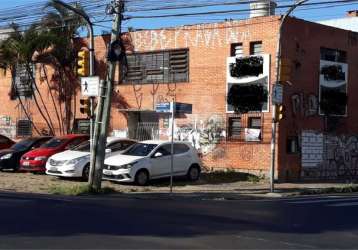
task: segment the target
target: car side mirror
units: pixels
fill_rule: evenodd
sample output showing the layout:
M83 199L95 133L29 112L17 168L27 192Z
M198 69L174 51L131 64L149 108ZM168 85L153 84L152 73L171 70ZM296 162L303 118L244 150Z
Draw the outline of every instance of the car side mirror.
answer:
M154 154L154 158L158 158L163 156L163 154L159 152L157 152Z
M105 151L105 153L111 153L113 151L109 148L106 148Z

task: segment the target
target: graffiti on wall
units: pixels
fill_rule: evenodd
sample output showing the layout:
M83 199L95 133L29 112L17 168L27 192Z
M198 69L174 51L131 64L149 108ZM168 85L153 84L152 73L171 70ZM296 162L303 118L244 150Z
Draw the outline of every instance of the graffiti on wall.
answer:
M11 117L7 116L0 116L0 134L3 135L4 135L10 138L15 138L16 136L16 124L12 121Z
M173 30L169 29L141 31L135 32L131 34L133 43L136 50L161 50L186 47L211 47L213 48L225 46L229 44L236 43L241 41L250 40L250 33L247 31L243 31L236 21L229 22L231 23L226 23L224 27L217 24L209 24L201 25L201 24L188 27L180 27Z
M334 179L346 179L350 180L358 178L358 136L354 135L349 136L345 135L340 136L324 135L321 133L314 133L305 131L302 135L302 176L305 178ZM322 137L322 140L318 139Z
M318 114L318 99L316 95L312 94L310 94L296 93L291 96L291 101L292 113L294 117L304 117L313 116Z
M216 149L217 144L219 144L221 139L225 137L226 129L225 131L224 121L222 117L215 115L213 115L205 121L200 121L198 125L196 122L193 124L177 125L175 139L183 141L188 141L192 143L192 145L204 155L211 153ZM214 157L220 157L220 153L216 151Z

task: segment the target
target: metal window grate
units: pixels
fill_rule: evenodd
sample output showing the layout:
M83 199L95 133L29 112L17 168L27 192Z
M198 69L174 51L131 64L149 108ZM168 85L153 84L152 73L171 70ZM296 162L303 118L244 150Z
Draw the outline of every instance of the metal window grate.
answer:
M17 136L19 137L23 137L32 136L32 124L30 120L19 120L18 119L16 128Z
M161 83L184 82L188 82L189 78L189 59L188 55L189 51L186 49L181 49L179 50L174 50L157 52L139 53L127 55L128 70L126 76L124 80L125 83Z

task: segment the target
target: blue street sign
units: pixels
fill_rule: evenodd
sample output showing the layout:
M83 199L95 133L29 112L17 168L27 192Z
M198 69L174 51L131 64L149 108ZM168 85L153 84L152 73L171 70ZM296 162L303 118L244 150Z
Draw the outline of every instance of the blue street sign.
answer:
M164 103L157 103L156 106L156 112L163 113L170 113L171 111L171 107L170 102L166 102Z

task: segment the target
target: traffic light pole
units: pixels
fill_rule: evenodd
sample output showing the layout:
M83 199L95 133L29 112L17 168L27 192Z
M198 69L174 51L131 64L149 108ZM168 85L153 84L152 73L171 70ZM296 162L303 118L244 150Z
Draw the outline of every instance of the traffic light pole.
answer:
M271 149L271 155L270 178L270 192L274 192L275 191L274 187L275 175L276 151L276 135L277 127L276 110L277 106L272 101L272 126ZM309 0L298 0L291 6L282 18L280 23L278 36L276 56L276 79L275 84L279 84L280 80L281 53L281 49L282 35L283 25L288 16L300 5L308 1ZM271 94L271 102L273 98ZM273 92L273 87L271 92L272 94Z
M95 164L95 168L91 170L90 176L89 183L94 190L100 190L101 186L102 172L104 163L105 155L105 148L110 116L111 108L112 97L114 85L115 71L117 63L118 62L107 60L109 70L107 76L106 81L102 82L100 88L100 94L95 125L94 133L94 137L93 150L91 153L91 164ZM112 26L111 43L112 44L120 39L122 18L122 14L124 10L124 0L115 0L113 8L115 16L114 21Z

